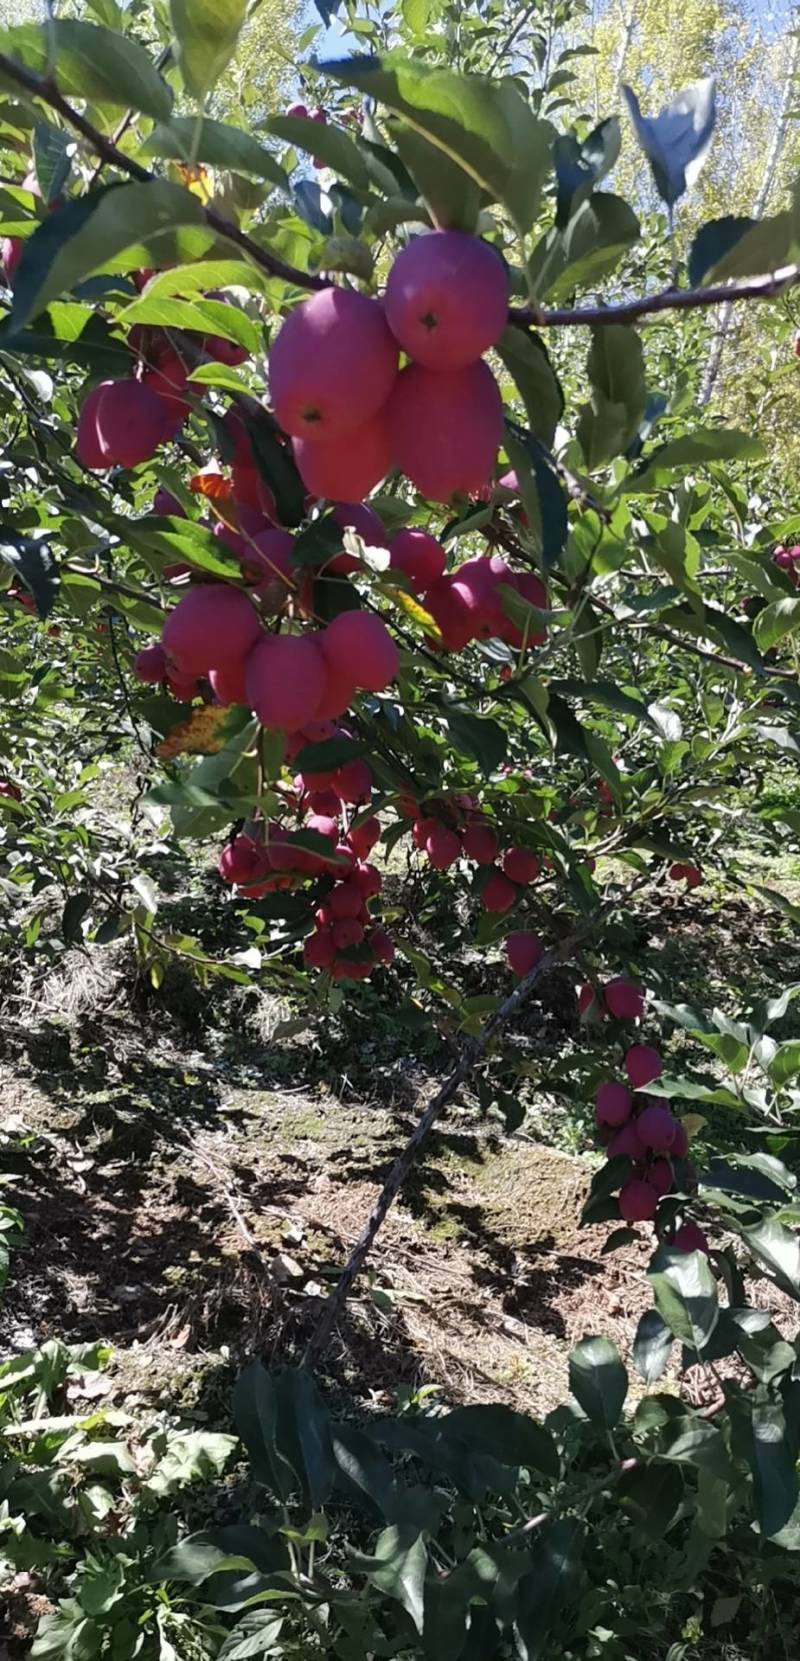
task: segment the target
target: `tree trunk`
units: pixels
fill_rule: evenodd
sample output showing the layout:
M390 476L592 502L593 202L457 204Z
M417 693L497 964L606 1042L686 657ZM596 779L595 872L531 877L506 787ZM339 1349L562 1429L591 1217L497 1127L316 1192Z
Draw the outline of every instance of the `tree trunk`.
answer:
M631 42L636 19L637 0L630 0L628 11L624 21L623 34L620 44L615 70L615 81L617 85L621 84L628 52Z
M752 217L757 220L762 216L767 206L774 185L787 135L794 90L794 82L800 59L800 33L795 32L793 36L779 114L757 196L753 206ZM698 408L705 408L711 399L718 378L723 352L733 324L734 308L729 302L720 308L718 327L711 346L698 398Z

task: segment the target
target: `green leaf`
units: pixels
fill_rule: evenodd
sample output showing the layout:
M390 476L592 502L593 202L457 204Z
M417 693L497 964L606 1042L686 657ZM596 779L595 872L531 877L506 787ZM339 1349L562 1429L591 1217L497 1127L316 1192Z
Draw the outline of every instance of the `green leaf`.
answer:
M682 89L674 101L653 118L642 116L637 95L624 82L621 87L640 148L649 160L658 192L664 201L672 206L695 181L707 157L716 121L715 80L713 74Z
M454 228L474 233L481 206L486 197L477 184L444 151L397 117L388 117L387 124L389 134L435 225L441 228Z
M435 1661L445 1655L462 1656L467 1633L467 1616L471 1607L470 1636L475 1635L475 1620L485 1602L490 1604L500 1573L508 1590L512 1589L515 1564L519 1563L519 1575L528 1565L519 1552L512 1564L511 1553L490 1545L474 1547L443 1579L428 1580L425 1593L424 1628L424 1653Z
M366 163L356 143L341 127L329 122L323 123L301 117L289 116L278 116L270 119L265 125L264 130L290 144L295 148L316 156L341 177L347 180L358 190L367 191L370 186L370 178Z
M750 630L719 607L706 603L703 609L703 620L710 636L719 640L725 650L732 653L744 663L758 672L764 672L766 667L763 657L756 649Z
M234 1524L215 1529L213 1534L201 1533L186 1537L155 1562L147 1578L152 1583L173 1580L197 1587L235 1561L245 1567L253 1567L263 1572L280 1567L288 1560L285 1543L252 1525Z
M77 96L93 102L137 110L157 120L169 120L174 95L144 47L128 35L86 22L69 20L56 20L46 26L27 24L5 31L4 48L36 73L45 74L52 67L61 93L67 96ZM55 54L54 63L50 64L51 47Z
M558 135L554 147L554 162L557 184L557 207L556 224L562 230L597 185L614 166L620 152L621 138L619 122L616 117L609 117L597 125L582 142L573 133Z
M76 1599L62 1599L55 1611L41 1617L30 1651L33 1661L62 1661L66 1657L88 1657L97 1653L97 1633Z
M552 446L556 429L564 410L563 392L550 360L546 346L541 336L531 331L509 325L495 348L516 385L524 404L530 431L548 447Z
M297 469L285 446L279 443L277 436L269 424L262 421L249 421L248 432L258 471L274 495L278 520L282 526L293 528L300 524L305 516L305 489Z
M94 190L51 213L27 242L15 280L11 322L17 332L33 316L40 314L50 301L71 290L81 280L106 265L109 260L136 243L156 241L179 226L200 225L203 221L203 205L186 189L163 179L144 184L110 185Z
M276 1452L291 1460L314 1512L321 1509L329 1494L335 1472L329 1415L310 1373L302 1368L287 1368L277 1378L278 1404L278 1440ZM298 833L298 843L313 833Z
M189 376L189 384L199 391L208 386L232 392L236 394L248 393L250 389L245 379L235 370L217 362L207 362L199 365Z
M776 998L766 999L757 1003L753 1007L750 1019L752 1028L758 1033L762 1033L772 1024L785 1016L791 1004L800 994L800 983L795 982L786 987Z
M667 1424L660 1434L655 1452L662 1458L693 1466L729 1483L735 1480L736 1472L727 1450L725 1441L719 1429L687 1413Z
M293 563L303 566L318 567L327 565L333 556L343 548L343 531L331 514L326 514L307 525L296 538L292 555Z
M723 1061L730 1072L736 1074L742 1072L747 1065L750 1053L749 1044L738 1039L731 1033L705 1033L701 1032L696 1034L698 1042L715 1054Z
M660 1540L677 1521L682 1511L685 1492L685 1481L680 1471L672 1466L649 1462L625 1473L622 1479L619 1491L625 1510L631 1513L637 1530L641 1529L648 1539Z
M716 1284L705 1254L699 1251L687 1252L660 1247L653 1258L647 1274L653 1289L657 1311L674 1336L691 1349L701 1351L715 1329L719 1318Z
M577 288L595 286L599 280L614 271L624 256L640 237L641 229L635 213L623 199L611 193L597 193L581 206L566 229L551 228L533 248L528 264L528 275L532 290L540 298L556 302Z
M762 1534L768 1538L777 1533L789 1520L797 1503L799 1490L794 1450L783 1411L777 1404L755 1400L752 1405L751 1434L748 1456L753 1476L758 1518Z
M249 1661L250 1657L269 1653L276 1650L285 1618L262 1608L246 1611L229 1634L217 1652L216 1661Z
M797 228L792 211L786 211L753 223L717 261L705 272L705 280L712 283L764 273L782 267L795 257L797 246Z
M56 602L59 582L57 567L45 539L33 539L21 534L11 527L0 525L0 559L10 566L16 578L22 581L35 600L38 616L43 619L49 614Z
M389 1526L378 1537L372 1559L358 1558L357 1563L378 1590L400 1602L411 1617L417 1632L421 1633L423 1624L425 1580L428 1560L427 1550L422 1533L411 1524Z
M675 1079L663 1076L647 1088L649 1094L669 1098L683 1098L712 1105L723 1106L739 1113L747 1111L745 1102L730 1090L720 1087L707 1086L688 1079Z
M226 169L264 179L280 188L289 189L289 178L272 153L243 130L205 117L198 132L198 121L189 117L173 117L168 124L158 123L143 146L144 155L202 164L219 169Z
M218 1478L237 1445L237 1437L203 1430L178 1434L170 1437L167 1450L148 1477L145 1485L151 1492L163 1496L171 1494L196 1481Z
M671 483L676 469L684 466L700 467L716 461L755 459L763 455L763 445L758 438L733 429L715 428L695 428L691 432L663 445L648 457L645 467L626 481L622 488L625 493L631 494L655 491Z
M800 1040L792 1040L780 1044L777 1049L768 1067L769 1075L775 1085L781 1087L800 1072Z
M778 1159L767 1153L757 1153L750 1155L735 1154L726 1160L713 1156L699 1178L703 1192L715 1191L748 1197L779 1205L785 1204L796 1188L796 1179Z
M266 292L270 280L263 271L241 258L220 258L199 260L158 271L149 279L141 296L143 300L163 299L176 295L185 296L195 294L202 296L209 290L242 287L258 292Z
M471 1499L480 1503L490 1493L508 1493L517 1481L515 1468L492 1457L472 1450L468 1443L444 1432L439 1420L419 1418L415 1420L379 1421L369 1432L387 1448L413 1453L435 1472L444 1476ZM405 955L410 955L404 944Z
M549 123L537 118L515 84L428 66L420 62L391 59L357 59L321 64L322 72L377 99L444 152L494 200L504 202L520 230L527 230L538 213L542 188L549 169L553 130Z
M578 436L590 471L603 466L626 448L636 433L645 408L646 394L641 340L635 329L622 325L594 328L587 366L591 387L591 402L582 406L578 426Z
M337 1482L349 1496L354 1491L359 1498L365 1494L386 1518L390 1517L394 1493L392 1466L373 1441L354 1425L336 1424L332 1432L332 1446L338 1472Z
M566 699L580 699L601 704L616 712L634 717L636 719L654 724L646 704L641 699L621 690L614 682L603 680L582 681L569 679L567 680L552 680L549 684L553 693Z
M76 940L82 938L81 931L81 923L91 906L91 894L80 892L69 897L64 906L62 914L61 927L62 937L67 945L73 944Z
M116 1477L129 1475L137 1470L136 1463L129 1448L123 1443L97 1440L85 1442L77 1447L70 1448L66 1460L77 1465L81 1470L106 1477Z
M34 169L42 199L49 207L59 196L70 174L72 137L65 129L53 126L47 120L36 123L33 134L33 153Z
M352 761L370 752L370 745L367 741L336 737L316 743L307 744L293 759L293 766L296 772L309 774L335 771Z
M453 742L456 748L476 761L485 775L491 774L504 760L507 747L507 737L502 727L492 719L476 716L466 709L449 706L446 713L446 721Z
M39 318L35 329L12 330L10 315L0 323L0 351L24 358L29 356L77 364L96 378L120 378L129 372L131 365L130 351L122 340L111 335L109 322L82 305L55 302Z
M647 1384L655 1383L663 1374L667 1366L674 1341L673 1333L656 1309L644 1311L639 1321L633 1344L633 1360L638 1371Z
M787 597L770 603L760 611L753 624L753 637L760 651L766 652L787 635L794 634L800 627L800 598Z
M690 249L688 259L688 271L689 285L693 288L701 285L712 270L732 250L741 239L757 222L747 216L727 215L704 224L695 236ZM756 268L760 272L769 267L760 265Z
M503 1405L474 1405L456 1409L437 1422L444 1435L451 1433L474 1450L503 1462L510 1462L555 1478L559 1475L560 1461L557 1446L548 1429L528 1416Z
M170 16L175 39L176 56L186 88L192 97L202 102L226 68L235 51L238 37L246 16L247 0L170 0Z
M282 1499L286 1499L297 1485L297 1476L277 1441L278 1403L275 1383L260 1362L248 1366L239 1376L234 1387L233 1400L233 1422L250 1458L254 1479L271 1489L275 1488Z
M437 16L440 10L440 0L401 0L401 12L404 24L417 39L424 37L433 18Z
M181 330L192 333L218 335L243 347L253 355L263 349L262 331L249 315L237 306L218 299L205 298L183 299L147 295L125 307L120 316L120 322L127 326L137 324Z
M207 527L188 520L178 522L175 529L164 529L165 523L170 523L157 515L146 515L136 520L115 519L112 523L122 542L141 553L145 558L153 554L160 554L172 562L185 561L208 574L223 578L241 579L241 566L235 557Z
M506 426L506 449L517 473L521 499L529 521L529 533L546 568L556 565L566 542L569 528L565 493L537 438L507 419Z
M521 1661L534 1661L555 1651L550 1649L550 1635L565 1621L577 1599L582 1578L581 1561L585 1532L583 1523L574 1517L547 1523L534 1535L531 1551L531 1569L519 1583L516 1623Z
M659 525L653 534L641 538L642 549L649 557L663 568L676 586L689 594L693 607L700 592L697 576L699 566L699 546L695 538L681 525L671 520Z
M765 1268L778 1285L794 1299L800 1301L800 1238L774 1218L767 1218L756 1226L742 1231L742 1238L754 1256Z
M626 1398L628 1385L627 1373L615 1345L603 1337L588 1337L575 1346L569 1355L569 1380L571 1392L590 1421L603 1429L612 1429L619 1419Z

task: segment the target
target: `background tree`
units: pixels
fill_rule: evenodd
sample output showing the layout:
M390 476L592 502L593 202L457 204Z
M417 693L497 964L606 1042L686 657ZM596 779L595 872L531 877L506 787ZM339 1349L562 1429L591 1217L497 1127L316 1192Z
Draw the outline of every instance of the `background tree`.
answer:
M345 10L345 32L373 55L299 66L289 114L255 15L236 70L243 5L173 6L10 28L0 50L4 294L0 341L3 615L4 875L14 959L131 939L141 974L157 994L177 958L199 981L290 992L294 1020L328 1031L344 1009L426 1039L447 1060L328 1295L317 1286L290 1340L299 1365L272 1377L251 1366L236 1386L235 1427L253 1465L258 1524L229 1520L212 1538L158 1512L159 1499L231 1456L229 1428L173 1452L156 1438L137 1464L100 1440L106 1422L40 1421L72 1365L56 1346L5 1373L15 1436L33 1436L33 1474L11 1459L2 1476L13 1565L69 1565L61 1605L41 1623L39 1656L258 1654L548 1656L625 1661L657 1641L671 1658L724 1617L750 1646L769 1595L770 1640L789 1624L800 1511L797 1357L797 1039L772 1036L795 997L791 983L730 1013L665 984L664 962L637 966L636 898L713 887L797 921L793 900L758 874L796 834L798 567L791 478L778 475L753 420L735 428L714 403L697 419L720 303L754 308L753 342L793 371L791 304L800 283L790 199L765 189L763 64L750 23L736 8L695 7L675 22L646 6L596 19L568 6L499 13L406 3L398 13ZM630 1348L644 1397L625 1418L629 1376L615 1345L593 1333L571 1352L568 1402L540 1422L505 1406L392 1416L388 1423L335 1429L312 1381L390 1209L437 1123L468 1083L492 1129L520 1130L532 1087L596 1136L585 1222L608 1226L607 1252L643 1247L651 1296ZM577 983L576 1035L522 1053L510 1038L519 1014L566 967ZM714 127L707 85L681 93L695 126L618 119L622 70L650 116L712 67L720 73L720 142L691 197L686 185ZM201 932L190 895L154 884L153 840L183 873L216 866L214 923ZM131 1479L122 1511L107 1490L63 1494L69 1460ZM128 812L113 814L94 788L110 755L127 763ZM768 89L773 115L788 107L792 61ZM753 106L754 148L738 155L735 118ZM716 1388L699 1404L685 1384L696 1367ZM777 126L776 166L793 155L789 122ZM34 1500L35 1530L16 1524L25 1496ZM2 1208L3 1253L20 1220ZM59 1536L92 1538L84 1561ZM765 1275L787 1306L762 1299Z

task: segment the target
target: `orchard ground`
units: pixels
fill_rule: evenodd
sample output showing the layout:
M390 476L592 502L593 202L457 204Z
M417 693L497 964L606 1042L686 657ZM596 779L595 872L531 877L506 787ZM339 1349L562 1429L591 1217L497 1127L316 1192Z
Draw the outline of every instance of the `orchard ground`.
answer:
M9 1354L57 1337L74 1344L106 1339L114 1346L102 1400L139 1416L161 1401L193 1423L228 1428L228 1392L240 1361L256 1351L275 1363L299 1358L330 1288L401 1145L450 1061L448 1045L398 1020L396 992L384 983L359 988L323 1023L289 1000L218 984L212 997L175 967L157 994L138 979L126 946L69 953L35 984L25 964L6 965L2 1068L7 1165L26 1226L1 1315L0 1347ZM469 1084L440 1126L380 1235L365 1276L323 1364L331 1395L369 1412L392 1409L401 1393L432 1385L446 1402L497 1400L544 1413L563 1398L569 1347L599 1323L627 1356L638 1318L648 1305L649 1228L640 1242L604 1255L608 1226L581 1228L578 1219L597 1156L589 1107L580 1100L568 1112L545 1091L523 1085L525 1123L509 1137L496 1114L482 1119ZM800 945L793 925L745 898L732 901L709 885L691 893L664 881L641 891L628 923L628 958L649 990L735 1011L775 986L800 980ZM166 918L189 908L205 949L222 947L234 916L202 848L186 860L177 852L150 861ZM547 978L508 1036L516 1060L567 1054L586 1043L576 1010L574 968L560 968ZM460 969L467 987L485 992L503 989L509 978L504 962L467 953ZM794 902L800 894L800 862L791 855L771 866L752 850L754 872ZM795 1305L765 1281L757 1289L788 1337L796 1331ZM718 1387L707 1368L692 1369L683 1391L696 1405L712 1399ZM716 1116L725 1110L709 1108L698 1146L714 1147ZM392 879L399 902L409 879L398 855ZM800 1011L793 1005L782 1031L800 1037Z

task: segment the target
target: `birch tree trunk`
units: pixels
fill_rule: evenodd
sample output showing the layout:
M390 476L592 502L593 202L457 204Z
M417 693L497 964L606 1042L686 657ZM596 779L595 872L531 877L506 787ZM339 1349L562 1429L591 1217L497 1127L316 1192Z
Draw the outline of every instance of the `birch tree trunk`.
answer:
M762 216L768 204L778 171L787 135L794 91L794 83L800 61L800 31L793 34L777 123L766 161L761 183L753 206L752 217L757 220ZM698 399L698 408L705 408L711 399L718 378L723 352L733 324L734 308L729 302L720 308L718 327L708 356Z

